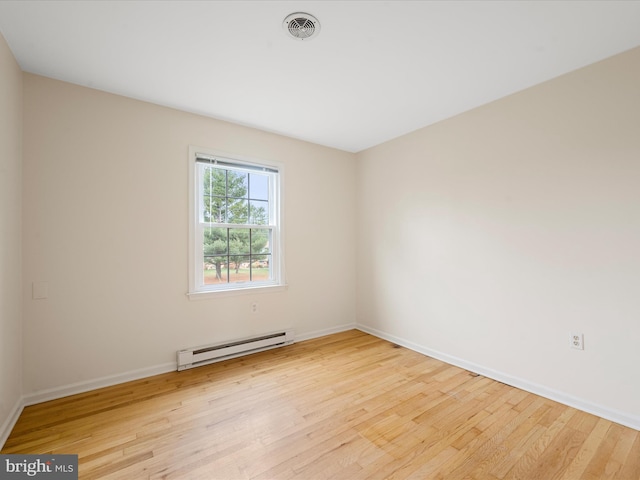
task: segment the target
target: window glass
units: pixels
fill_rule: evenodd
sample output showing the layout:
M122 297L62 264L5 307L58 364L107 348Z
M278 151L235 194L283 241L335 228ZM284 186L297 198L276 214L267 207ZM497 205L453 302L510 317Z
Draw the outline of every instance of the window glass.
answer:
M278 168L194 153L192 157L193 210L191 232L193 248L190 287L190 293L212 292L222 290L257 287L282 284L282 269L280 265L282 254L278 239L280 238L279 211L279 172Z

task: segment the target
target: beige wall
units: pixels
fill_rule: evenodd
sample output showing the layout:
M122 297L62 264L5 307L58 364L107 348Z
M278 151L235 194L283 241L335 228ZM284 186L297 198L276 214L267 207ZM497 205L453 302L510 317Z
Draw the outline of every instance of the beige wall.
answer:
M640 47L358 154L358 322L370 330L399 338L423 349L485 369L552 393L621 412L640 424L640 384L636 370L640 362L640 65ZM573 331L584 332L585 351L569 349L569 334Z
M21 183L22 129L22 73L3 37L0 34L0 446L3 442L4 424L9 421L16 408L22 393L22 322L21 263Z
M357 154L346 153L33 75L24 74L23 237L24 394L173 363L176 349L290 326L303 336L349 326L357 319L362 328L529 387L618 412L636 422L640 417L640 386L635 379L640 333L640 254L640 116L640 48ZM187 300L187 151L189 144L285 163L286 274L289 287L286 292L193 301ZM20 396L20 368L3 368L20 360L20 289L4 290L4 283L20 277L19 257L4 252L20 250L20 211L7 206L20 204L20 72L3 42L0 48L2 110L1 153L3 180L2 201L3 281L2 327L1 416ZM585 333L585 351L570 350L568 336L573 330ZM43 300L31 300L32 282L48 282L49 296ZM249 311L253 300L260 302L257 315Z
M48 299L40 300L24 299L25 365L25 394L174 362L177 349L292 327L299 336L340 328L355 323L355 158L352 154L25 73L24 150L24 290L30 293L32 282L48 282ZM198 145L239 155L283 162L285 171L285 251L287 290L279 293L250 294L190 302L185 295L188 288L188 145ZM250 303L258 300L258 313L251 313Z

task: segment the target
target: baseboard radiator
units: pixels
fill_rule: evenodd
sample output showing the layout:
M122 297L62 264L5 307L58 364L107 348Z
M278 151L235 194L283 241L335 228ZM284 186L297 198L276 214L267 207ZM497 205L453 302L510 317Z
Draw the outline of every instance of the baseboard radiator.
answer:
M231 341L222 343L203 346L177 351L177 370L179 371L188 369L257 352L280 347L294 343L294 334L293 330L287 330L254 337Z

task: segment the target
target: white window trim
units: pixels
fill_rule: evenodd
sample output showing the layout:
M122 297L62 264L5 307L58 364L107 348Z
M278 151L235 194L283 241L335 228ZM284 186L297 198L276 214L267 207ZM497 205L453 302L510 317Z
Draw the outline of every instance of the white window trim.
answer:
M215 297L274 292L286 290L284 261L284 217L283 212L284 196L283 192L284 178L284 166L278 162L258 160L210 149L205 147L189 146L188 160L189 164L189 287L187 295L190 300L198 300ZM196 176L196 157L203 156L219 157L246 164L273 168L278 170L277 183L274 187L274 198L275 204L273 212L276 226L273 230L272 264L274 280L272 283L263 282L257 283L231 284L209 290L198 286L198 275L202 275L202 269L198 267L198 253L202 248L197 230L199 211L197 207L200 201L198 187L195 182Z

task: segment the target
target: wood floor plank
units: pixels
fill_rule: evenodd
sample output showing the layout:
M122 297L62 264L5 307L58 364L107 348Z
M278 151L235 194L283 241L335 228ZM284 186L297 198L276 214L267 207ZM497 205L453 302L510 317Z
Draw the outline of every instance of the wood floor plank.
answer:
M625 428L616 424L611 424L605 435L602 439L589 464L586 469L585 473L587 478L596 478L598 479L605 478L605 469L609 461L613 459L612 455L615 447Z
M607 421L406 349L356 330L297 343L286 347L181 372L170 373L47 402L25 408L1 453L78 453L80 479L201 479L214 480L419 479L534 480L640 479L640 432Z
M635 439L629 452L621 467L620 473L615 477L622 480L627 479L640 479L640 435L635 435ZM632 431L630 433L633 439Z
M603 469L601 476L602 480L619 478L621 469L633 445L634 440L636 436L633 431L626 429L622 429L618 441L615 446Z

